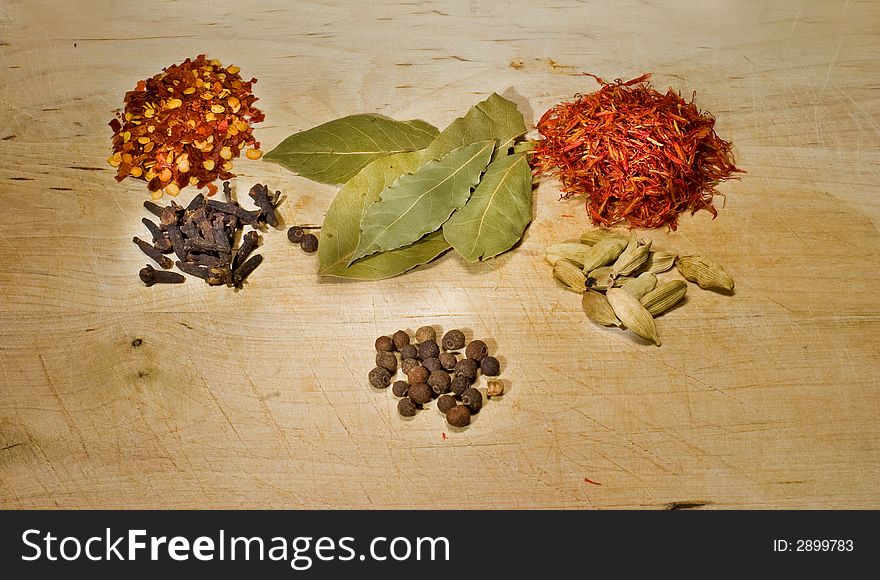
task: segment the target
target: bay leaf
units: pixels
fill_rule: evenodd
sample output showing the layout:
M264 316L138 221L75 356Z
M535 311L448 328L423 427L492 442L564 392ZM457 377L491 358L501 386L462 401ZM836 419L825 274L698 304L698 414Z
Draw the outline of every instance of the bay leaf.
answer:
M443 225L443 233L447 241L470 263L491 258L511 248L522 236L525 228L532 219L532 173L524 153L519 153L498 158L490 163L485 173L467 203L455 212Z
M388 278L402 274L420 265L428 263L451 248L439 230L427 235L410 245L385 252L376 253L358 260L346 268L344 264L325 272L326 275L344 278L367 280L378 280Z
M439 159L453 150L475 142L493 139L497 141L496 146L501 155L506 155L506 150L513 145L517 138L525 134L527 130L523 117L516 104L494 93L490 97L474 106L462 117L455 119L426 149L425 160Z
M360 224L366 208L378 200L381 192L403 174L415 172L421 163L423 150L390 155L371 162L340 189L327 212L323 223L318 251L319 265L319 275L361 279L379 279L394 276L429 261L450 247L441 236L426 237L409 246L388 252L373 255L348 266L360 237Z
M270 152L265 155L264 159L277 163L305 177L322 183L337 184L346 182L372 161L389 154L424 149L438 137L438 130L422 120L398 121L378 115L358 114L337 119L289 136Z
M365 256L406 246L439 229L454 211L465 204L471 196L471 188L478 183L494 151L495 140L488 140L470 144L454 150L439 160L428 161L413 174L404 174L394 183L383 190L378 201L367 207L361 222L361 233L358 245L348 264Z

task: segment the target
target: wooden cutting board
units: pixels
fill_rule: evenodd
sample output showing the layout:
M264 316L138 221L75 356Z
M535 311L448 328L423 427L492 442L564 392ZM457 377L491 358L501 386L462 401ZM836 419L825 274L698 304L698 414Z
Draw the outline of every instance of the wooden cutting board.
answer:
M880 363L878 200L880 6L867 2L561 3L520 2L330 3L79 2L69 5L10 0L0 6L0 375L0 508L58 507L609 508L880 508ZM288 243L282 229L264 236L264 262L241 293L192 281L180 286L145 288L136 277L145 260L130 238L142 234L144 183L112 179L107 122L136 81L202 51L259 79L255 89L268 119L256 132L267 151L289 134L349 113L372 112L444 126L494 90L518 102L530 123L555 102L597 88L582 72L628 79L652 70L657 88L673 86L716 115L719 135L733 141L743 178L721 186L728 202L715 221L705 212L684 219L676 232L646 232L658 247L710 256L725 264L738 283L732 298L692 287L686 305L657 320L664 346L645 346L623 332L588 324L576 296L557 285L542 258L547 243L576 236L589 225L581 201L559 201L557 184L546 180L535 192L535 219L519 248L487 263L469 265L452 254L405 276L381 282L320 280L315 259ZM407 421L397 416L393 395L367 388L375 336L429 324L487 339L501 360L508 392L489 402L468 430L452 431L433 406ZM336 189L301 179L274 164L239 160L238 192L260 180L290 196L280 211L287 224L320 224Z

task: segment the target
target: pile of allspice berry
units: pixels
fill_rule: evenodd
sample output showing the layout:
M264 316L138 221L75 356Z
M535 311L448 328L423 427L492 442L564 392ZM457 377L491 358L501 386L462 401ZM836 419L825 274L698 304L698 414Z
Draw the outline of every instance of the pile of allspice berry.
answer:
M599 325L625 327L637 335L660 346L661 342L654 319L681 303L687 293L687 285L684 280L676 279L665 281L658 279L658 275L675 267L685 280L696 283L699 287L729 294L735 289L734 280L719 263L701 256L680 256L675 253L652 248L652 240L640 240L633 231L628 236L606 229L585 231L578 240L555 243L546 248L545 258L553 267L553 276L567 288L582 295L582 306L589 319Z
M393 395L400 398L397 407L399 414L404 417L413 417L417 411L436 398L438 410L445 415L447 423L455 427L465 427L470 424L472 415L478 413L483 405L483 393L474 386L480 374L489 377L497 377L500 371L500 364L497 358L490 356L488 347L483 340L473 340L466 344L466 338L462 330L454 329L446 332L438 345L436 330L430 326L422 326L415 332L415 343L406 331L400 329L391 336L380 336L375 340L376 356L376 366L369 374L369 384L374 388L383 389L391 385L399 369L406 376L406 380L396 380L392 386ZM504 385L500 380L490 379L487 383L487 397L503 395ZM464 349L464 357L457 354Z

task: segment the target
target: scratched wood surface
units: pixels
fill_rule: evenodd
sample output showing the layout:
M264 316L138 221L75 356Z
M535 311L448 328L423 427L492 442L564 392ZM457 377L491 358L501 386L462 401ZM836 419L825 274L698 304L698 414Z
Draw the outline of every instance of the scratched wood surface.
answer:
M551 3L534 2L244 3L160 2L117 3L2 0L0 12L0 507L232 507L425 508L439 506L434 490L445 490L444 506L503 508L880 508L880 355L878 199L880 8L873 2ZM659 320L663 347L643 346L624 333L587 324L578 297L557 286L541 256L548 242L576 236L588 224L580 201L559 202L557 186L548 180L535 193L535 218L520 248L485 264L469 265L451 254L405 277L370 284L319 280L314 259L288 244L283 230L265 235L264 263L239 294L191 281L181 286L144 288L136 276L145 259L130 240L141 232L143 182L116 183L107 165L112 112L135 82L200 51L252 74L268 120L257 132L268 150L290 133L343 115L365 112L424 119L442 127L493 90L517 100L531 123L554 102L596 87L581 71L626 79L653 70L657 87L675 86L718 117L718 133L734 142L739 163L749 174L722 187L729 200L716 221L704 213L684 220L678 231L646 234L664 247L712 256L726 265L738 282L732 298L692 288L687 304ZM462 328L489 341L502 360L508 394L491 402L464 432L449 429L433 406L409 421L397 417L393 395L366 387L375 336L425 324ZM259 180L290 195L281 212L287 223L320 223L336 188L311 183L267 162L238 161L239 192Z

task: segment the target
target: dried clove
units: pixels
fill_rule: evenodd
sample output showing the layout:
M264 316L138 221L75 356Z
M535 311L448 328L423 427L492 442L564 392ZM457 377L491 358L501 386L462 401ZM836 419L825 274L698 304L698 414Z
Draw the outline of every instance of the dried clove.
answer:
M240 265L233 273L233 282L236 287L241 288L247 277L261 264L263 257L261 254L256 254Z
M151 233L154 246L163 253L170 253L173 249L170 238L167 237L166 233L162 231L161 227L152 221L146 218L142 218L142 222Z
M174 263L178 269L187 274L201 278L207 281L210 274L210 267L200 266L191 263L182 261L178 261Z
M185 277L178 273L174 272L169 272L161 270L157 270L150 265L147 265L139 271L139 277L144 284L149 287L155 284L177 284L185 282Z
M258 227L260 220L261 212L257 211L249 211L234 203L224 202L212 199L207 201L208 207L227 214L234 216L244 223L253 227Z
M256 231L251 231L242 236L242 242L233 259L232 264L233 269L238 268L249 256L258 245L259 240L259 236Z
M163 255L161 251L149 243L137 237L133 237L133 242L140 248L142 252L155 261L164 269L170 269L173 265L172 261L167 257Z
M163 208L157 204L148 200L143 203L144 208L157 217L160 218L162 217Z
M257 206L261 210L263 218L268 225L272 227L277 227L279 223L277 216L275 212L275 207L272 200L269 196L269 190L267 186L260 184L255 184L250 190L248 195L252 198Z

